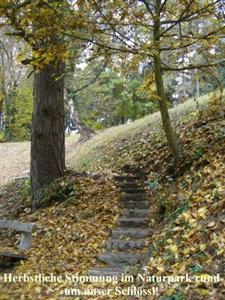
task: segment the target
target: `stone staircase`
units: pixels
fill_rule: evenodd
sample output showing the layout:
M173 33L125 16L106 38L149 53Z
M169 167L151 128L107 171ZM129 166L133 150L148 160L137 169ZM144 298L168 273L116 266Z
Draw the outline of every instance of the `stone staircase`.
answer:
M121 197L120 202L121 214L117 221L117 227L112 232L111 237L105 244L105 250L102 254L98 256L98 260L101 264L101 266L92 268L89 271L89 276L119 276L122 274L132 273L132 268L141 268L145 262L147 262L149 258L149 253L144 249L146 246L145 237L149 236L150 232L148 227L149 217L149 210L150 204L145 195L145 190L141 188L137 177L133 176L115 176L115 180L117 181L117 185L121 191Z

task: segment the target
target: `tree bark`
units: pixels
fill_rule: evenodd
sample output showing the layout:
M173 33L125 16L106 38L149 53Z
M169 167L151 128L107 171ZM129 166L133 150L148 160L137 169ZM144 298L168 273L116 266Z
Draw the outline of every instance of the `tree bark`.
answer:
M32 206L35 210L39 205L44 188L58 177L62 176L65 168L65 145L64 122L64 64L57 65L59 66L48 65L42 70L35 74L34 85L34 100L32 121L31 144L31 176L32 198Z
M0 70L0 131L3 130L3 106L5 98L4 82L4 79L2 75L1 77L1 68Z
M162 121L164 131L170 148L174 158L175 164L179 165L183 157L181 149L179 145L175 130L172 126L168 110L164 86L163 79L161 64L160 49L159 50L160 42L160 12L161 1L156 0L156 13L158 14L154 21L154 40L155 44L156 52L154 56L154 62L156 86L157 95L159 98L159 104Z
M13 102L13 98L14 90L10 90L9 92L8 90L8 94L5 94L5 110L4 127L4 135L5 141L10 142L12 141L12 129L11 129L14 122L14 115Z

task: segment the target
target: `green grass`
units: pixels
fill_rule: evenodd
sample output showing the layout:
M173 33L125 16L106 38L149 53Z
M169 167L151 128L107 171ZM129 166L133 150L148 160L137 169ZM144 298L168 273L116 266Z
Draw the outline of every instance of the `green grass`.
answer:
M163 141L164 137L162 127L160 112L155 113L133 122L132 123L113 127L103 130L84 143L78 146L74 159L74 168L79 171L95 171L108 168L110 166L109 162L117 159L118 156L121 155L121 151L116 151L125 148L129 151L129 147L134 146L134 141L138 142L139 137L143 139L143 134L149 137L155 138L158 134ZM192 115L197 113L196 101L194 99L190 99L183 103L178 105L170 110L171 119L175 127L181 122L187 121ZM203 109L207 104L210 98L211 94L207 94L198 98L197 101L200 108ZM115 151L111 152L113 148Z

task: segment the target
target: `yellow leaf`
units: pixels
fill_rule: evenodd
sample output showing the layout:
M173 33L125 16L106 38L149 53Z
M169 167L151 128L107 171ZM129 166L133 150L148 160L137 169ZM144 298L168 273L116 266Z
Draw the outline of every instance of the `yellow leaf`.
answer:
M200 246L200 250L203 251L205 250L206 246L206 245L201 243Z
M206 217L207 209L206 207L203 207L198 210L198 215L203 218L205 218Z
M165 270L164 267L160 266L155 267L158 268L156 269L162 272L166 271Z
M218 249L216 252L217 255L221 255L224 251L224 249Z
M36 287L34 288L35 292L36 292L40 294L41 292L41 287Z
M183 251L183 254L186 255L190 253L190 249L189 248L185 248Z
M166 241L168 244L172 244L172 239L167 239L167 241Z
M174 292L174 288L168 288L170 289L166 290L166 295L168 296L172 296L172 295Z
M207 296L209 293L209 291L205 289L201 289L199 288L197 289L196 289L198 293L202 296Z
M176 245L171 245L170 248L171 252L176 253L177 253L178 250Z

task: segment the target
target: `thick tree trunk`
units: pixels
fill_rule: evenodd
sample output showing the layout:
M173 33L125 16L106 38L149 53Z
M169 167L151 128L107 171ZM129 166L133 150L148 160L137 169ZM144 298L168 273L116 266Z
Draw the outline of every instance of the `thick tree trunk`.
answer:
M154 56L154 61L155 75L157 95L159 98L159 104L162 121L163 127L167 140L168 143L173 155L175 162L176 166L177 164L178 166L182 159L182 152L178 142L178 138L177 137L174 129L172 126L169 114L168 109L164 87L161 65L160 48L159 50L160 44L160 16L154 20L154 38L156 50L156 54ZM159 9L161 5L161 1L157 1L156 8L156 12L160 13L159 12Z
M31 144L31 174L32 196L32 204L34 210L38 207L42 194L43 189L55 179L63 175L65 164L65 145L64 122L64 80L63 76L64 70L64 66L62 65L55 67L51 65L46 67L38 73L35 74L34 91L34 100L32 121Z

